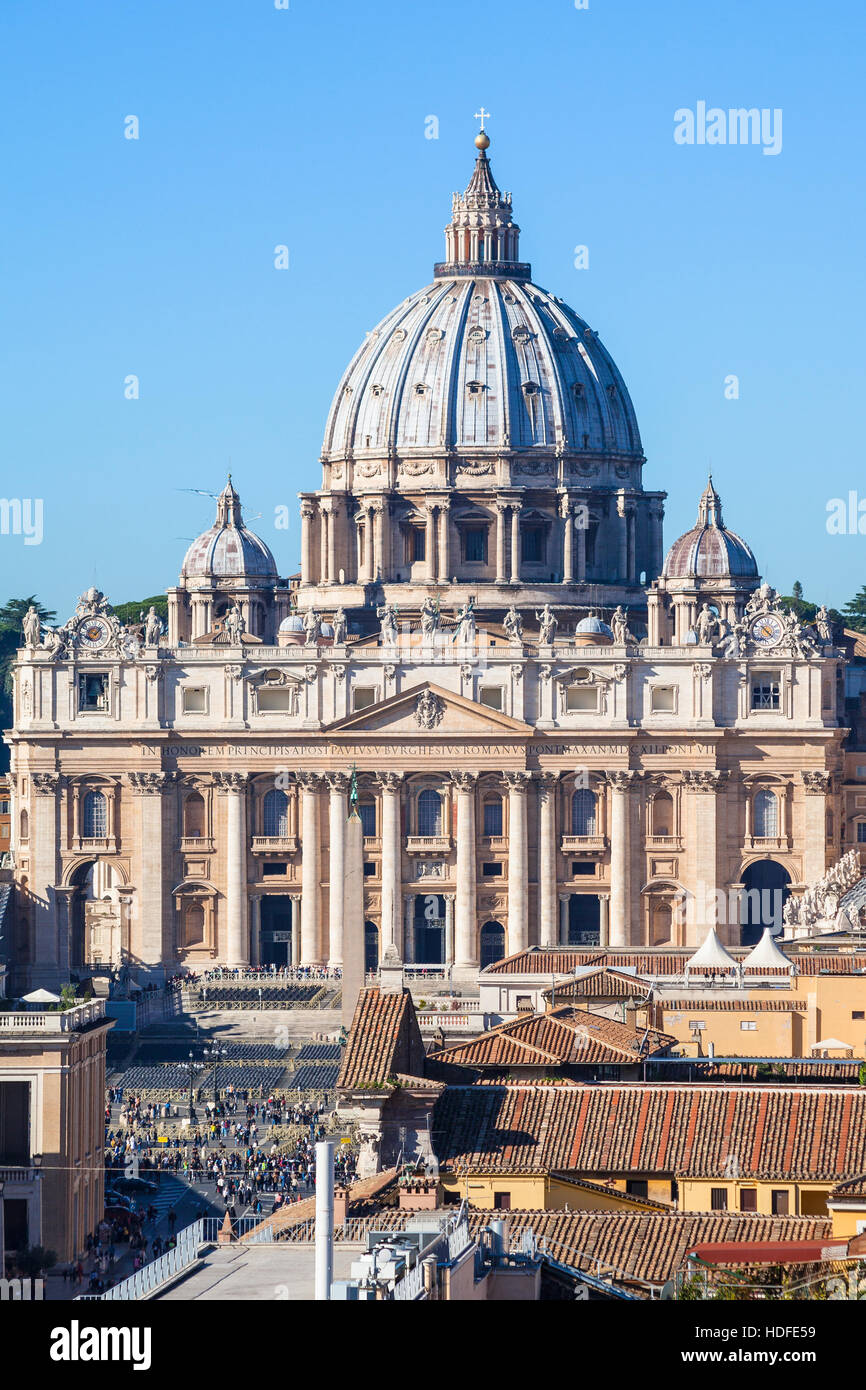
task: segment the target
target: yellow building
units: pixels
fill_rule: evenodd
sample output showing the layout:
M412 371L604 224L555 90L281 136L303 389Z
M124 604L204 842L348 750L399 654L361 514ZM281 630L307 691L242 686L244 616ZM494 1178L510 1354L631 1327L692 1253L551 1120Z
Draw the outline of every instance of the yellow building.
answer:
M106 1035L113 1022L105 1017L103 1000L95 1000L64 1011L0 1011L0 1169L3 1242L8 1260L17 1249L40 1244L54 1251L61 1262L73 1259L84 1251L86 1236L101 1220L104 1209L104 1123Z

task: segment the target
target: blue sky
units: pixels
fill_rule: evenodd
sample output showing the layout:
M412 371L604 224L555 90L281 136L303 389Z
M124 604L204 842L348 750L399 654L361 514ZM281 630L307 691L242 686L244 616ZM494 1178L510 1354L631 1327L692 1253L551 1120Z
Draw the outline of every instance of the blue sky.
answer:
M796 0L640 3L636 0L538 0L472 8L453 0L424 5L397 0L289 0L151 0L139 6L5 1L0 18L0 117L4 128L0 391L4 496L44 498L43 544L0 534L0 597L34 591L66 617L79 591L95 582L117 603L173 584L188 540L212 522L213 503L183 488L219 489L228 468L285 574L299 565L296 491L320 485L318 455L328 405L342 370L363 336L397 302L429 280L455 190L469 180L478 106L488 108L493 172L510 190L535 280L567 300L597 329L619 364L635 402L648 461L644 485L668 490L666 543L692 523L707 470L712 469L729 524L751 542L765 577L784 591L799 577L808 595L840 605L866 581L865 537L827 535L827 500L866 487L863 454L864 7L852 0L821 6ZM698 105L782 109L783 150L774 158L755 146L676 145L673 112ZM274 508L290 505L292 530L274 530ZM290 270L274 269L275 245L289 245ZM589 270L574 269L574 247L589 246ZM124 399L124 378L139 376L140 399ZM124 139L126 116L139 117L140 139ZM739 377L739 400L724 398L727 375ZM427 116L439 117L439 139L424 139Z

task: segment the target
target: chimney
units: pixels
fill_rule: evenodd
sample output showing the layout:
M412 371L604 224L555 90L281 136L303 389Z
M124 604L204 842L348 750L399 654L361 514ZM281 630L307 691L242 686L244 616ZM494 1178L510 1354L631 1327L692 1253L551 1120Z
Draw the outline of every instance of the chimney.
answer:
M335 1229L344 1225L347 1218L350 1199L349 1190L347 1186L341 1185L335 1189L334 1200L334 1225Z

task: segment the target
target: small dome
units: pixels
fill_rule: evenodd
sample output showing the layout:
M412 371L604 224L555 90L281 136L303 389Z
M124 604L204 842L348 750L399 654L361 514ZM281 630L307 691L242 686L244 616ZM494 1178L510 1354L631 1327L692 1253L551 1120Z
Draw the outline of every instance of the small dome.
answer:
M582 619L577 623L575 631L578 635L588 634L589 635L600 635L612 641L613 639L613 633L610 627L594 615L590 615Z
M723 525L720 499L714 488L711 477L700 501L697 524L677 540L670 549L664 562L663 573L666 578L738 578L757 579L759 575L756 560L748 544Z
M181 571L181 579L255 579L276 580L278 576L275 560L267 545L243 524L240 500L230 477L217 502L217 516L214 525L191 544L184 559Z
M304 632L303 618L299 615L293 614L283 620L279 627L279 632Z

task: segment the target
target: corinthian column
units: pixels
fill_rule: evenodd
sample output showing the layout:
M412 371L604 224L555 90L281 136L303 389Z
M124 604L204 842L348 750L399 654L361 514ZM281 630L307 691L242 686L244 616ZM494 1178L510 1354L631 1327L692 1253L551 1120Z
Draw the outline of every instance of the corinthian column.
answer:
M448 583L450 562L449 543L449 517L450 501L441 501L439 505L439 583Z
M426 522L425 557L427 580L432 583L436 580L435 528L435 515L433 503L426 503Z
M377 781L382 793L382 897L381 952L393 944L401 954L401 896L402 884L400 828L400 788L404 774L400 772L389 771L378 774Z
M495 558L496 570L496 583L505 583L507 579L505 563L505 519L508 508L506 503L497 500L495 504L496 518L496 554Z
M312 520L315 514L315 507L312 501L306 500L301 503L301 555L302 585L308 585L313 582L312 571Z
M342 966L343 960L343 900L345 869L345 830L347 818L347 800L348 778L343 772L332 772L325 775L330 789L329 806L329 926L328 963L332 968Z
M320 898L321 858L319 831L319 789L323 781L319 774L307 771L297 772L297 780L301 787L301 801L302 887L301 900L301 965L322 964L323 953L320 940L321 906Z
M31 870L30 892L32 897L32 955L29 978L31 984L51 987L67 982L69 969L63 970L61 962L69 960L68 936L61 943L55 893L59 867L58 863L59 841L58 828L61 781L59 772L33 772L31 782L35 797L30 824Z
M628 798L629 789L638 776L634 771L608 771L606 778L612 797L611 823L610 916L610 946L614 949L628 947L629 943L630 880L629 865L630 858Z
M457 847L455 922L455 967L470 967L477 964L476 941L476 848L475 821L475 790L478 773L462 771L452 773L451 779L456 791L457 823Z
M512 583L519 583L520 579L520 527L519 518L522 504L511 504L511 570L510 579Z
M173 775L158 771L130 772L129 782L137 802L139 831L138 914L138 939L136 943L136 953L145 965L160 966L169 956L164 933L164 873L163 790Z
M527 802L527 788L532 773L523 770L504 773L508 789L509 811L508 862L508 955L523 950L528 946Z
M555 773L542 772L539 776L539 831L538 854L539 910L539 944L543 947L555 947L557 943L557 888L555 822L555 805L558 780Z
M218 772L214 774L217 792L227 798L226 893L226 931L224 940L225 962L230 967L249 966L249 939L247 921L246 869L246 789L249 775L244 772Z
M569 500L566 496L562 501L561 514L563 518L563 583L568 584L573 583L573 510Z

